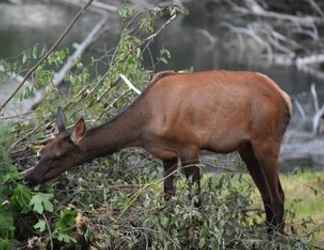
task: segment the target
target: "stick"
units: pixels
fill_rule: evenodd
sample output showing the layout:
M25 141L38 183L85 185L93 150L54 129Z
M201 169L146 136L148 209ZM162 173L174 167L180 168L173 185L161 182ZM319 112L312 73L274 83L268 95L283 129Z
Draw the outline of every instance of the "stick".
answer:
M164 28L172 22L177 16L178 15L174 14L154 33L146 38L145 38L143 42L148 42L146 41L152 40L161 33L162 30L164 30Z
M298 100L294 100L295 104L297 108L297 110L299 113L302 119L302 120L306 120L306 114L302 106Z
M307 0L315 11L322 17L324 17L324 13L323 12L317 3L313 0Z
M50 243L51 250L55 249L54 248L53 239L52 232L50 226L50 225L47 218L45 214L42 214L42 216L47 226L48 231L49 235Z
M268 18L280 20L284 20L294 22L304 26L308 26L315 23L319 24L323 23L324 19L320 17L314 16L306 16L300 17L282 13L279 13L271 11L266 11L262 8L263 9L252 8L254 9L250 10L240 7L235 7L235 9L243 14L248 14Z
M121 74L120 73L120 78L127 84L129 88L135 92L136 94L140 95L141 93L141 91L134 86L126 77L125 75Z
M47 52L30 70L26 73L23 80L14 91L6 101L1 105L0 109L0 113L4 108L18 92L23 86L27 80L38 67L55 51L62 41L73 27L80 17L84 12L91 4L94 0L89 0L80 10L63 32L58 39Z
M101 14L109 12L113 12L114 13L118 11L118 7L105 3L99 2L95 0L94 1L89 10L92 11L96 12ZM82 1L78 0L59 0L65 4L73 6L82 6L84 2L83 0Z

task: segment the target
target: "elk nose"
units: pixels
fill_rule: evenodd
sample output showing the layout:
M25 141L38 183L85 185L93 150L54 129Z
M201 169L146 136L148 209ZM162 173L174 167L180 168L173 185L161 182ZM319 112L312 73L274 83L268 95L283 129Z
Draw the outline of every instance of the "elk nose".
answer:
M27 169L26 170L22 172L23 178L23 182L29 186L33 186L37 185L37 180L34 176L33 173L34 167Z

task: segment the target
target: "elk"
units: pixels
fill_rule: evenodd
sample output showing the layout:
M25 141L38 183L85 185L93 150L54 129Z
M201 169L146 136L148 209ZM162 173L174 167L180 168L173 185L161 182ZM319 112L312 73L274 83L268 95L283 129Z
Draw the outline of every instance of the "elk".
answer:
M184 172L200 188L200 168L194 165L199 161L200 150L207 150L216 153L226 153L238 151L258 189L262 198L266 215L266 223L271 228L283 230L284 224L284 194L278 174L278 159L281 143L292 113L292 105L290 97L275 82L265 75L256 72L240 71L224 71L220 70L189 73L177 73L172 71L160 72L154 76L149 87L124 111L108 122L98 127L87 129L83 117L78 121L70 134L65 128L62 110L58 112L56 123L59 132L54 139L50 140L40 152L40 160L37 165L25 172L25 180L32 184L41 184L56 177L66 170L99 157L111 154L127 147L141 147L163 162L165 175L164 190L166 197L175 196L174 173L179 158L183 164L191 164Z

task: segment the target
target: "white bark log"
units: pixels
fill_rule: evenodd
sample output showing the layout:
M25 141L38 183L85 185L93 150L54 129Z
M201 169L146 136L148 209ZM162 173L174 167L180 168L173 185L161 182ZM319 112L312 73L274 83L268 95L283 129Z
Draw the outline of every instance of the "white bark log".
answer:
M296 64L300 66L311 64L315 64L324 62L324 54L319 54L321 55L313 55L306 57L296 59Z
M100 20L94 28L88 35L83 42L79 45L78 46L76 50L68 59L65 64L60 71L54 74L53 81L54 86L59 87L62 82L64 78L67 74L72 68L78 60L79 60L83 53L90 44L95 40L98 33L102 30L106 23L108 19L107 15Z

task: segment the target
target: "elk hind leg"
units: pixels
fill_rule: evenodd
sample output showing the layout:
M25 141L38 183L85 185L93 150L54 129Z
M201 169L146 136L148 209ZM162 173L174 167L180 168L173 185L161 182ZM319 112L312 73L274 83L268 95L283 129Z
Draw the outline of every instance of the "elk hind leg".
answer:
M277 230L282 232L284 227L284 193L280 182L279 175L278 159L280 148L280 144L272 141L262 140L262 143L260 143L256 146L254 146L254 151L261 170L263 172L267 182L270 193L271 210L270 217L266 219L269 226L270 226L269 231Z
M253 150L250 144L246 144L242 145L239 150L239 153L241 158L244 162L260 194L263 201L265 211L266 215L266 221L270 221L271 220L273 216L271 208L271 196L269 187L267 183L267 179L260 166L256 158Z

